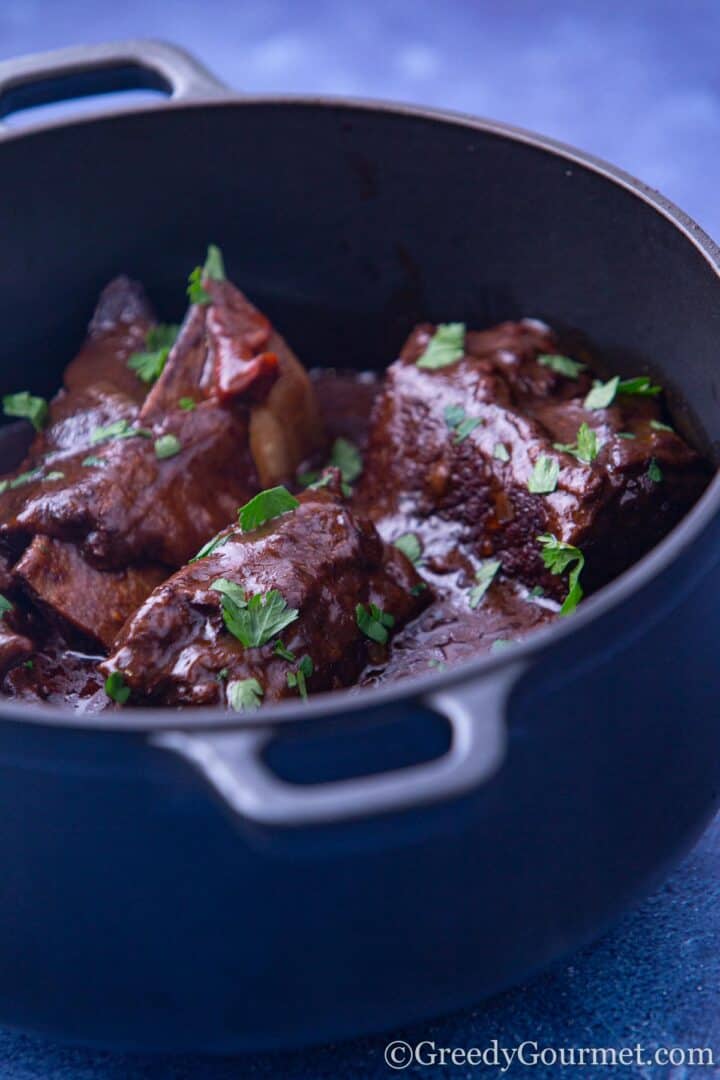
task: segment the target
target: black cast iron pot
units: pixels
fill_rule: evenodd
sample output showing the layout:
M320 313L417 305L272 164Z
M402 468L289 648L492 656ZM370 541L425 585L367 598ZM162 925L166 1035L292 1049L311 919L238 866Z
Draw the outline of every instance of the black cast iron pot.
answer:
M720 779L717 645L711 633L720 589L720 489L718 481L660 547L567 619L504 652L378 692L332 694L243 717L208 711L126 710L98 717L4 703L0 708L0 1023L74 1040L117 1047L226 1051L291 1045L387 1027L467 1004L509 985L597 934L689 846L715 807ZM183 279L211 240L222 244L231 274L270 314L309 365L386 366L416 320L462 320L478 326L528 314L584 328L612 373L653 372L670 391L678 426L709 452L720 434L720 290L718 249L680 212L636 181L578 152L500 125L430 110L342 100L251 98L227 92L183 52L160 43L135 42L67 51L0 64L0 115L41 102L132 86L164 88L171 101L17 130L0 124L0 389L51 393L79 342L98 290L121 270L143 279L166 318L181 315Z

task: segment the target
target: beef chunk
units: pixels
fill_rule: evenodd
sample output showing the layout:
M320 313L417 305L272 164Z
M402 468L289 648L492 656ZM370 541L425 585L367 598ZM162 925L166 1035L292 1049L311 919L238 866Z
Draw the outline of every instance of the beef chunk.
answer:
M0 675L3 675L11 669L27 659L32 655L34 647L32 641L24 635L15 631L3 620L0 624Z
M147 699L164 704L210 704L223 702L236 681L253 678L262 686L264 703L298 694L297 685L289 686L304 655L312 659L312 673L306 680L310 692L347 686L355 681L371 655L380 660L386 647L369 639L358 626L356 606L373 604L394 618L393 630L400 628L424 606L426 593L413 594L419 580L411 564L397 549L383 544L371 523L355 517L335 494L326 489L303 493L297 508L247 533L235 526L222 533L212 551L179 571L153 593L120 633L109 660L100 667L104 673L121 671L136 700ZM224 625L222 593L211 587L221 579L242 589L247 600L277 590L279 607L297 611L297 617L259 646L245 645ZM294 661L277 652L278 641L294 655Z
M585 586L595 587L609 580L657 542L695 502L710 477L707 468L677 434L657 426L662 413L656 397L619 395L609 407L591 411L583 405L592 381L584 370L571 378L538 361L539 355L558 353L557 341L545 325L528 320L465 335L464 357L453 363L433 370L417 366L436 328L417 327L387 374L385 386L374 407L364 473L357 495L357 507L373 519L385 540L411 530L420 536L426 557L441 562L455 545L479 559L490 557L501 560L503 573L531 585L538 584L560 599L566 589L565 581L545 571L537 538L545 532L582 549L586 557ZM600 446L596 459L586 462L555 446L574 444L583 422L595 432ZM553 491L534 494L531 479L541 459L558 474Z
M291 474L313 446L319 431L311 385L302 367L270 324L228 280L206 280L211 302L192 306L160 378L125 431L115 431L96 444L64 457L59 470L56 462L0 496L0 536L9 550L20 551L33 535L41 534L78 545L83 555L99 568L118 571L136 563L159 562L173 569L185 563L210 536L227 523L236 508L260 488L262 476L274 483ZM168 456L159 455L163 444L173 450Z
M117 571L99 571L86 561L75 546L43 536L36 536L14 568L16 580L32 602L51 617L71 641L75 636L107 649L127 619L140 605L157 585L167 577L167 570L163 566L140 565Z

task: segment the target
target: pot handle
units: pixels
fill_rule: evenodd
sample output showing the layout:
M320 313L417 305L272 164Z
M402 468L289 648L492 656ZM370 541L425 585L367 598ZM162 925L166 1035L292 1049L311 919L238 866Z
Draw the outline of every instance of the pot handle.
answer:
M274 731L255 730L197 733L179 731L156 734L151 740L154 745L178 754L198 769L223 800L239 816L259 825L284 827L315 826L410 809L454 798L479 786L498 770L505 756L506 740L505 706L511 690L526 667L516 663L483 680L456 687L419 699L418 704L446 718L452 729L451 745L445 754L428 762L369 776L314 784L292 784L274 774L262 756L276 735Z
M119 42L75 46L54 51L18 57L0 62L0 119L18 110L92 95L132 89L154 89L163 91L177 100L223 96L228 89L198 61L183 49L165 42L151 39L135 39Z

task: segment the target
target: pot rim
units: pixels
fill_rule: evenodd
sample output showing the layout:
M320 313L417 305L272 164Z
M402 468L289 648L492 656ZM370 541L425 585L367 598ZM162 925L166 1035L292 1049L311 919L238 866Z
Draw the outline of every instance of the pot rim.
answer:
M168 730L189 731L277 727L284 724L336 718L410 699L421 698L489 677L513 667L521 670L542 653L560 646L572 635L621 606L683 555L706 529L720 510L720 471L716 474L699 500L666 537L635 564L582 603L572 616L532 632L526 639L497 654L488 653L463 662L443 672L402 679L385 687L324 692L304 703L292 701L265 706L254 714L230 713L215 707L136 707L86 714L67 707L0 699L0 721L16 721L39 726L111 733L141 733ZM698 252L720 280L720 248L689 215L660 193L623 170L595 156L554 139L508 124L451 110L375 99L305 94L245 94L228 91L219 97L217 93L95 111L75 117L50 119L25 128L5 127L0 137L0 144L41 137L48 132L83 125L120 121L127 117L199 109L274 107L321 108L377 113L398 118L414 118L456 127L526 145L590 172L623 189L669 221Z

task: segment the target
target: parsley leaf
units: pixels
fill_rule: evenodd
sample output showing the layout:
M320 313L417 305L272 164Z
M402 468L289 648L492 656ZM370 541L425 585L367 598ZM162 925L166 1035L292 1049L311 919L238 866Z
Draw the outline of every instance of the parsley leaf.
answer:
M278 590L271 590L265 594L256 594L246 601L243 594L242 606L226 590L221 593L222 614L225 626L246 648L262 647L275 635L279 633L299 617L299 610L290 608Z
M597 458L600 448L600 444L598 440L596 431L587 424L583 421L578 430L575 444L567 444L553 443L554 449L573 455L581 462L590 463Z
M130 695L130 687L125 685L123 673L115 669L107 678L104 685L107 696L112 700L121 705L126 703Z
M210 585L210 589L229 597L237 607L243 608L247 606L246 601L245 593L242 587L236 583L226 578L218 578Z
M538 362L556 372L569 378L575 378L587 368L585 364L574 360L566 356L557 354L542 354L537 357Z
M412 586L410 590L410 594L414 597L421 595L428 587L427 582L421 581Z
M300 504L298 500L288 492L284 486L278 486L273 488L262 491L238 510L238 518L243 531L250 531L270 520L285 513L296 509Z
M508 462L510 459L510 454L506 447L503 443L497 443L494 448L493 453L493 457L497 460L504 462Z
M216 281L222 281L226 279L223 256L221 251L217 245L209 243L205 263L203 267L203 277Z
M19 474L9 482L8 486L12 489L22 486L35 480L40 478L42 473L42 467L38 467Z
M331 452L329 464L339 469L344 483L350 485L359 477L363 469L363 459L356 445L342 436L335 440Z
M152 437L152 432L144 428L134 428L127 419L122 419L105 426L95 427L91 433L89 442L93 445L114 438L123 439L137 436L148 438Z
M536 494L548 494L554 492L556 488L560 470L559 463L555 459L542 455L537 460L527 483L528 492Z
M64 479L65 475L64 472L55 470L57 471L52 471L46 474L43 478L44 481L55 481L60 479Z
M475 575L477 584L470 590L469 599L469 606L473 609L477 608L487 592L494 579L501 567L501 561L497 560L484 560Z
M450 428L455 430L465 417L465 411L462 405L457 404L447 406L444 410L444 416L446 424Z
M178 404L181 410L188 412L192 411L196 408L197 404L193 398L189 397L180 397Z
M478 417L466 417L457 428L454 440L456 445L464 441L471 433L474 429L483 423L482 419Z
M309 655L304 655L301 660L296 671L287 673L287 682L288 688L297 688L300 696L303 700L307 700L307 689L306 680L313 674L314 668L313 661Z
M225 534L219 533L202 546L195 556L188 560L189 564L209 556L213 551L227 543L232 537L232 533Z
M560 610L560 615L564 616L573 612L582 598L583 592L579 578L585 563L584 555L578 548L565 542L559 540L551 534L542 534L537 539L543 548L542 555L544 566L554 575L560 575L566 570L570 570L568 580L569 590Z
M165 434L155 440L154 445L156 457L160 460L166 459L177 455L182 449L182 445L179 439L173 434Z
M234 711L254 711L260 707L261 699L264 695L264 690L256 678L247 678L240 680L233 680L227 684L227 702Z
M4 595L0 594L0 620L4 615L4 614L13 610L13 605Z
M662 387L652 384L648 376L642 376L621 380L619 376L615 376L606 383L595 380L593 387L586 397L584 403L585 409L594 410L609 407L617 395L638 396L656 396L662 392Z
M422 554L422 546L420 541L416 534L410 532L403 534L393 541L394 546L402 552L407 557L409 561L415 565L419 562Z
M463 358L466 327L464 323L438 324L434 334L423 352L416 362L420 369L435 370L449 366Z
M617 433L617 437L627 440L633 440L637 438L635 434L631 432L624 431Z
M491 646L490 653L496 653L502 651L516 643L515 639L499 638L493 641Z
M296 657L294 653L284 645L284 643L279 639L276 643L274 649L274 653L283 659L291 663L295 661Z
M456 445L460 443L478 426L484 422L480 417L467 417L464 408L459 404L447 406L444 411L444 417L447 425L450 429L455 431L455 437L453 441Z
M362 604L356 604L356 621L359 628L368 638L380 644L385 644L388 640L388 629L393 627L395 622L394 616L383 611L372 602L368 607Z
M104 459L93 455L90 455L82 460L81 465L85 467L91 467L93 466L104 467L106 463Z
M595 379L592 388L587 395L584 401L584 407L589 410L597 410L609 407L614 400L617 393L620 382L619 376L616 376L605 383Z
M31 422L36 431L42 431L48 414L48 404L43 398L31 395L27 390L13 394L5 395L3 399L3 411L6 416L26 419Z
M647 473L650 480L654 483L660 483L663 479L663 474L661 469L655 458L652 458L649 463Z
M212 298L203 285L204 280L224 281L225 277L224 263L221 251L215 244L209 244L205 263L202 268L198 266L189 274L187 293L192 304L206 305L212 303Z
M662 386L652 384L649 376L641 376L619 381L617 393L625 395L642 396L656 396L662 392Z
M669 425L660 421L651 418L650 422L650 426L653 430L674 433L674 429Z
M188 283L186 291L191 304L204 305L208 305L213 302L210 295L204 287L202 283L203 272L201 266L196 266L191 272L188 278Z
M157 324L148 331L145 341L145 351L133 353L128 360L128 367L135 372L144 383L154 383L159 377L164 369L169 353L177 337L179 330L178 325L164 324Z

